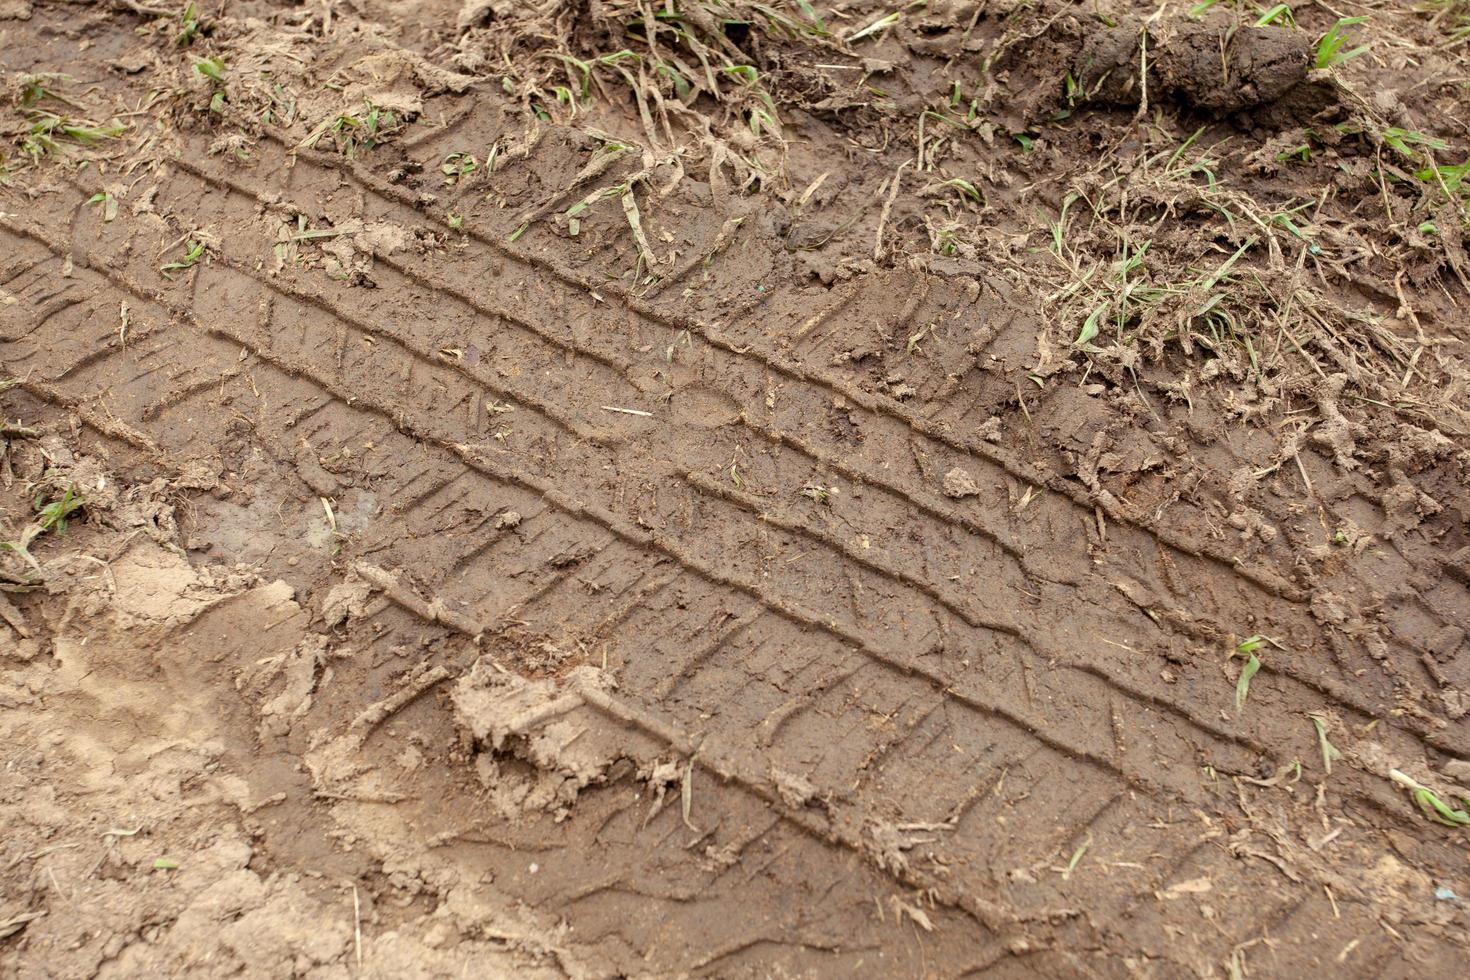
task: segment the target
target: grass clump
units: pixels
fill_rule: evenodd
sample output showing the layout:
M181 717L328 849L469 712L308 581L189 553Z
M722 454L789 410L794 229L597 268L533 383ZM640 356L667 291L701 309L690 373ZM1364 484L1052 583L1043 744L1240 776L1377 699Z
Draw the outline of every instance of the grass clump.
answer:
M1309 717L1314 727L1318 740L1325 773L1331 775L1333 762L1342 757L1342 753L1329 741L1327 733L1327 719L1322 715L1312 713Z
M15 135L16 143L23 154L36 164L49 157L64 158L81 149L91 148L121 136L129 128L115 119L104 123L92 121L76 114L86 108L60 91L60 84L69 80L66 76L51 73L22 76L12 90L11 98L25 123Z
M83 147L89 147L120 136L128 129L118 122L102 125L74 120L49 112L39 112L34 115L21 144L22 150L37 164L45 157L64 155L67 151L67 143Z
M195 74L210 83L212 92L208 110L215 113L222 112L227 101L225 86L225 63L221 57L196 58L192 69Z
M1344 50L1350 40L1348 29L1366 22L1367 18L1362 16L1340 18L1332 25L1317 44L1314 66L1319 70L1336 67L1364 53L1369 49L1366 45Z
M48 533L64 535L73 517L86 506L86 502L73 486L69 485L56 497L45 491L38 492L31 502L37 516L14 540L0 541L0 550L14 553L24 560L35 573L34 577L18 577L12 574L0 572L0 585L22 590L32 587L42 575L41 567L29 549L36 539Z
M323 121L298 145L303 148L314 148L324 139L331 139L335 151L350 159L354 159L360 150L371 150L385 142L402 130L403 122L396 113L365 100L361 112L345 112Z
M159 268L164 278L171 280L175 277L169 273L191 269L205 256L206 248L205 243L195 240L188 240L185 252L181 258L167 262Z
M212 31L212 27L203 20L202 15L194 1L190 0L181 10L178 17L179 29L175 37L175 46L180 47L188 47L198 36L206 36Z
M1470 40L1470 0L1421 0L1413 7L1416 12L1429 15L1429 24L1444 36L1446 46L1455 46Z
M445 178L444 182L446 186L453 186L475 172L480 166L474 154L457 150L445 156L440 166L440 170Z
M53 531L63 535L67 529L69 517L86 505L84 499L76 493L74 487L68 486L58 498L48 500L45 494L38 494L33 501L33 506L38 516L37 522L40 526L42 533Z
M111 192L103 191L91 196L86 203L90 205L100 205L103 223L109 223L118 216L118 200Z

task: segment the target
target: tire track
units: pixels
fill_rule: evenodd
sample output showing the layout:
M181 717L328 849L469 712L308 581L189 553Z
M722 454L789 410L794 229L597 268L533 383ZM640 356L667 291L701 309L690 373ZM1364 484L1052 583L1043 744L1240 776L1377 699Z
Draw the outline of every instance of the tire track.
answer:
M795 382L818 385L866 410L899 421L915 432L973 459L997 467L1018 480L1063 494L1087 513L1100 506L1111 519L1152 537L1185 555L1211 560L1272 594L1295 603L1306 599L1300 591L1272 574L1244 567L1233 557L1190 543L1165 530L1150 527L1146 516L1127 513L1121 501L1096 498L1085 489L1062 478L1039 473L992 446L944 432L898 402L860 392L823 370L798 364L771 348L740 345L716 328L658 308L632 294L588 282L577 273L549 257L525 254L467 225L463 233L501 255L552 275L563 283L590 292L605 288L616 293L629 310L672 331L684 331L700 336L720 350L755 361ZM415 197L404 189L384 182L357 163L313 150L299 150L294 156L348 177L362 191L415 211L421 220L431 221L449 231L447 220L419 210ZM290 149L274 132L266 133L284 149Z
M844 468L858 479L876 486L889 485L913 507L933 519L942 519L944 511L926 503L912 490L874 476L865 469L846 466L832 455L819 452L809 444L787 437L784 428L764 425L752 420L747 413L742 413L739 421L746 427L772 440L785 443L811 454L815 463L835 469ZM1309 671L1287 665L1273 663L1266 666L1268 671L1280 673L1361 714L1374 715L1380 711L1380 707L1356 696L1347 684L1315 676ZM493 239L472 232L479 241L502 256L530 263L535 268L547 267L545 260L523 257ZM851 391L840 386L831 389L851 398L863 410L881 414L883 400ZM664 323L660 317L635 298L624 297L633 314L646 320L661 323L669 330L677 326ZM1024 550L998 534L990 534L991 538L1009 551L1021 557L1029 572L1043 578L1049 577L1045 573L1033 568L1024 560ZM706 332L706 337L716 349L742 357L749 352L745 349ZM593 287L570 272L553 270L564 283L575 286L590 293ZM1096 501L1078 499L1076 494L1080 489L1063 480L1067 486L1063 494L1076 505L1095 506ZM315 157L319 165L341 170L345 167L360 176L359 169L332 158L323 158ZM809 381L815 378L818 383L823 383L820 372L814 375L799 366L790 365L791 377ZM372 186L366 188L382 195L388 200L403 198L402 190L386 184L386 189ZM1409 719L1409 728L1419 735L1427 737L1437 734L1425 725ZM428 288L439 289L446 288L441 277L428 276L422 280ZM1241 580L1260 584L1253 572L1246 570L1240 576ZM1176 705L1174 709L1182 718L1194 720L1192 714ZM1050 482L1020 473L1022 478L1052 487ZM505 312L500 308L485 307L492 315L503 316ZM902 417L907 410L895 402L891 407ZM1198 552L1185 548L1175 548L1184 555L1198 555ZM975 521L963 521L960 525L974 531ZM1153 535L1157 539L1172 546L1178 543ZM1167 694L1155 696L1162 703L1167 703ZM527 328L543 333L540 329L522 321ZM411 211L418 218L425 217L421 212ZM988 451L991 447L980 445L979 449ZM715 372L721 376L732 372L722 371ZM942 442L942 433L934 437ZM369 185L374 185L374 180L368 177ZM1300 614L1293 612L1293 616L1300 618ZM1064 574L1061 579L1065 580L1069 577ZM579 350L587 350L585 344ZM1013 468L1006 472L1018 472ZM1304 598L1296 594L1295 599Z
M763 429L742 412L741 422L747 427L783 444L795 447L812 455L814 462L853 473L855 477L873 485L882 485L886 482L844 466L835 459L822 455L798 440L784 436L781 430ZM1287 668L1284 673L1297 681L1305 684L1361 713L1373 714L1373 706L1351 695L1342 685L1320 684L1304 673ZM924 505L913 491L894 486L894 491L911 505L932 518L940 518L943 513L938 507ZM1175 704L1169 708L1182 719L1204 730L1219 732L1218 727L1205 723L1191 712ZM426 287L437 290L445 288L442 276L422 279ZM489 314L509 319L510 315L502 308L483 307ZM520 325L542 336L550 335L521 319ZM1023 549L1005 542L1004 547L1013 554L1024 555ZM1170 704L1166 695L1153 695L1152 700L1161 705ZM567 349L579 353L587 350L586 345ZM1126 685L1119 688L1124 694L1132 694L1131 689ZM618 363L617 359L605 358L601 359L610 365ZM975 522L965 521L960 525L973 528ZM1000 536L991 534L991 540L1002 541ZM228 181L223 181L233 187L237 185ZM1267 669L1274 671L1278 669L1273 666ZM1102 676L1101 672L1094 670L1095 674Z
M269 349L246 331L223 324L205 328L191 312L123 279L117 272L103 273L138 298L162 303L177 320L192 323L199 330L228 341L280 371L303 378L344 404L356 403L390 421L395 429L410 439L435 446L496 481L516 485L551 502L568 515L591 520L632 547L659 549L675 562L709 582L750 596L766 611L805 628L819 630L857 647L865 656L904 677L920 677L944 702L962 705L987 718L1000 718L1010 723L1015 736L1038 743L1150 795L1161 795L1161 788L1119 769L1116 763L1064 740L1054 741L1037 731L1038 724L1000 706L957 692L953 680L918 665L917 661L874 649L865 637L824 622L821 614L780 602L755 585L724 574L661 535L634 528L602 509L580 503L554 487L506 469L410 419L393 402L357 394L314 368L309 362ZM463 631L466 622L430 608L430 619ZM667 741L678 750L688 749L693 737L674 732ZM846 832L848 845L870 853L861 833ZM766 800L786 812L790 807L773 801L781 796L766 785ZM640 709L617 705L605 708L610 717ZM84 251L78 257L94 270L101 271ZM641 724L655 727L667 724L649 716ZM42 238L54 251L60 247Z
M759 588L729 578L692 559L675 546L658 543L653 535L627 527L618 520L574 502L552 488L539 486L526 477L500 472L499 468L465 453L462 447L446 446L441 438L417 431L388 406L345 392L304 364L298 364L256 346L246 334L221 324L208 328L195 324L204 333L227 340L278 370L307 379L345 403L350 398L363 408L389 419L407 436L450 451L471 467L500 482L518 484L541 494L571 516L594 520L621 538L643 547L660 547L678 562L712 583L750 595L772 612L808 628L824 629L821 619L814 614L771 601ZM943 692L948 684L930 672L868 646L860 637L848 635L847 640L877 662L904 675L916 675ZM1009 723L1020 736L1048 741L1047 735L1027 735L1027 723L1008 710L973 698L950 693L948 697L974 710ZM193 323L192 314L118 278L116 272L107 274L140 300L164 303L177 320ZM1056 743L1056 750L1109 773L1115 767L1080 747ZM463 624L450 614L434 611L430 618L463 630ZM89 268L97 268L85 250L78 250L78 259ZM8 231L15 234L19 230L5 222ZM45 242L44 235L31 233Z
M1054 660L1071 663L1076 659L1061 654L1052 645L1039 643L1032 630L1024 630L1012 621L978 617L964 606L929 585L924 579L872 560L818 533L815 538L854 563L867 567L912 588L948 609L970 625L993 629L1024 639L1034 648L1045 651ZM1172 714L1218 742L1239 744L1264 754L1263 747L1234 732L1214 724L1160 695L1143 693L1111 673L1084 663L1081 668L1133 701L1144 701ZM713 484L696 478L694 482L707 494L731 499L736 496ZM816 628L826 628L825 616L803 611L804 620ZM420 354L417 361L436 371L451 371L452 367L429 361ZM779 606L782 600L760 592L762 602ZM261 282L260 277L245 275L263 288L272 288L274 284ZM305 350L311 346L309 334L303 332L301 345ZM808 530L788 522L781 526L811 534ZM694 566L704 571L712 568L707 561ZM874 651L864 639L861 643L870 655ZM848 639L861 635L850 631L842 635ZM931 682L948 684L931 674ZM231 262L232 268L241 269L242 263ZM749 510L749 500L741 502ZM330 311L332 306L318 306Z
M818 452L798 438L785 435L781 430L763 429L742 414L741 422L748 428L780 444L810 455L815 463L852 474L854 478L874 486L889 487L908 504L932 519L943 519L954 509L925 504L911 491L843 464ZM1020 637L1023 633L1016 624L1004 620L980 619L962 604L940 593L918 576L900 572L898 579L932 597L972 625L983 623ZM1230 735L1159 694L1149 696L1152 702L1173 712L1181 719L1217 738ZM549 333L510 313L501 306L492 307L477 305L476 309L513 323L549 342L555 342ZM1133 697L1137 690L1107 672L1092 667L1091 672L1115 685L1122 694ZM464 292L446 286L441 276L421 279L426 288L446 291L468 297ZM204 177L212 182L222 184L239 193L252 194L236 182L216 177ZM576 356L593 356L586 345L565 345L564 350ZM1372 707L1357 698L1342 702L1363 713L1372 713ZM723 489L707 481L691 480L705 493L714 494ZM826 539L824 543L849 559L855 556L851 549ZM597 361L610 367L625 363L621 359L598 353ZM1344 688L1336 687L1321 692L1337 699L1346 695ZM1023 555L1023 550L1014 544L1002 543L1002 547L1010 554ZM880 564L868 562L868 567L881 569L885 575L894 573ZM1299 674L1288 675L1312 686L1312 681ZM334 303L322 308L338 314L342 312ZM961 520L959 525L972 529L976 526L973 521ZM358 321L348 321L363 329L371 329ZM999 535L990 534L991 541L1003 542ZM185 166L191 172L203 173L198 167ZM1035 637L1028 634L1026 639L1036 647ZM232 262L234 268L244 268L246 263ZM251 200L259 203L259 198L252 195ZM724 494L725 499L732 499L734 495ZM1051 649L1051 656L1057 656L1056 649ZM856 559L861 563L864 557L859 554ZM307 292L295 288L296 293Z
M1263 752L1262 747L1229 730L1210 723L1167 699L1156 695L1144 695L1110 674L1090 666L1087 671L1132 700L1144 700L1174 715L1219 742L1242 744L1254 751ZM961 619L1016 636L1022 635L1020 629L1011 622L977 619L965 613L963 608L934 590L921 579L899 573L896 580L917 588L923 594L936 598L953 611L958 610ZM828 617L812 611L786 608L783 612L795 614L796 619L814 628L831 631ZM888 656L875 648L859 633L849 629L834 634L845 640L858 643L868 656ZM707 573L713 569L710 563L694 557L676 545L673 553L695 570ZM1071 663L1072 659L1045 645L1039 645L1030 630L1024 636L1032 646L1044 650L1055 660ZM754 593L766 605L782 608L782 601L757 588ZM952 682L928 670L920 672L932 683L953 688ZM892 578L895 572L874 561L867 565ZM850 559L860 560L862 556L839 547L839 552ZM977 703L989 711L994 704L992 698ZM385 410L385 417L398 417L399 409ZM449 371L445 365L430 365L437 370ZM702 489L709 493L715 487L707 483ZM899 660L901 670L909 669L909 664ZM309 336L303 333L303 342L309 348ZM1026 722L1013 717L1011 720L1025 727ZM642 540L637 534L632 540Z

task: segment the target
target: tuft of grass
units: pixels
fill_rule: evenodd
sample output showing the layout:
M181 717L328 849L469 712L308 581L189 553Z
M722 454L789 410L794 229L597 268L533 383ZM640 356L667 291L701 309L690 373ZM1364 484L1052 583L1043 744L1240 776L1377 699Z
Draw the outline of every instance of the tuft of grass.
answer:
M749 8L761 17L772 32L790 37L797 37L804 35L820 38L832 37L819 13L808 0L796 0L796 5L803 15L799 18L777 10L768 4L760 3L750 3Z
M111 192L103 191L91 196L86 202L89 206L95 204L101 206L103 222L108 224L118 216L118 203L115 196Z
M59 498L47 501L45 495L37 495L32 504L38 515L38 523L42 533L49 532L65 534L70 516L85 506L85 500L75 493L74 487L68 486Z
M361 113L343 113L325 120L297 145L303 148L315 148L324 137L331 137L336 150L349 159L354 159L359 149L370 150L383 143L402 129L402 123L396 113L378 106L366 99Z
M1470 0L1419 0L1414 7L1415 12L1430 15L1430 25L1444 34L1446 46L1453 46L1470 39Z
M127 131L127 127L119 123L100 125L77 121L49 112L37 112L32 114L32 121L22 142L22 148L36 163L46 156L59 155L64 151L64 141L87 146L93 146L106 140L113 139Z
M15 540L0 541L0 549L11 551L26 561L39 577L42 573L41 567L29 550L32 543L40 536L47 533L64 534L74 514L85 507L85 500L69 485L59 497L50 500L45 492L37 494L31 503L38 517L29 524ZM0 391L10 385L0 382Z
M1448 143L1440 138L1427 134L1395 127L1388 127L1381 132L1383 142L1399 153L1407 157L1414 157L1418 155L1418 150L1437 151L1448 149Z
M445 156L440 166L440 171L445 177L445 186L452 186L476 171L479 165L475 156L467 152L455 151Z
M197 58L193 65L193 71L199 76L208 80L213 83L213 90L209 106L209 111L216 113L222 112L227 101L225 89L225 64L222 58L218 57Z
M902 11L896 11L879 18L851 34L846 39L848 43L853 43L864 38L877 35L889 29L901 21L902 17Z
M1343 50L1350 41L1348 29L1366 22L1366 16L1340 18L1334 23L1319 41L1316 50L1315 65L1316 69L1326 69L1338 66L1364 53L1369 49L1366 45L1347 50Z
M179 19L180 29L175 38L176 47L188 47L196 37L210 33L210 27L204 22L196 4L191 0L180 11Z
M1304 143L1277 154L1275 159L1280 162L1287 162L1294 159L1298 160L1303 163L1309 163L1311 159L1311 152L1312 148L1310 143Z
M1294 15L1289 5L1285 3L1279 3L1266 10L1254 23L1255 27L1264 27L1279 24L1295 26Z
M798 494L820 504L830 506L832 489L812 483L803 487Z
M957 177L941 182L939 186L951 188L958 192L962 198L970 200L977 204L983 204L983 198L975 184L968 180Z
M1254 635L1239 643L1232 655L1232 659L1237 656L1244 657L1246 661L1239 675L1236 686L1236 710L1238 714L1242 711L1248 697L1251 681L1261 668L1261 662L1256 652L1266 641L1262 636Z
M1437 173L1439 180L1443 181L1445 189L1452 193L1459 193L1470 191L1470 158L1463 164L1447 166L1436 166L1415 172L1415 177L1420 180L1427 181L1434 179Z
M1069 880L1071 876L1087 851L1090 845L1091 841L1089 840L1084 842L1076 848L1062 874L1063 881Z
M185 254L181 259L168 262L160 267L160 272L166 279L174 279L170 272L186 270L193 267L204 255L206 249L202 242L191 240L187 242Z
M225 64L222 58L218 57L197 58L193 65L193 71L201 76L211 80L218 84L223 85L224 81Z
M1470 160L1458 165L1439 166L1430 158L1430 167L1415 171L1415 178L1440 189L1451 202L1458 201L1470 216ZM1420 231L1430 235L1438 232L1430 221L1420 226Z

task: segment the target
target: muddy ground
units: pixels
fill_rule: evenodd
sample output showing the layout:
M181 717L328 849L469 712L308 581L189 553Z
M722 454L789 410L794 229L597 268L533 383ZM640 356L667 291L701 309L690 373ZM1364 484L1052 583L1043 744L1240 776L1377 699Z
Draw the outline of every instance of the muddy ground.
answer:
M1470 360L1470 4L1457 0L1266 4L944 0L908 4L665 0L160 3L0 0L0 827L0 973L8 976L1053 977L1453 976L1470 952Z

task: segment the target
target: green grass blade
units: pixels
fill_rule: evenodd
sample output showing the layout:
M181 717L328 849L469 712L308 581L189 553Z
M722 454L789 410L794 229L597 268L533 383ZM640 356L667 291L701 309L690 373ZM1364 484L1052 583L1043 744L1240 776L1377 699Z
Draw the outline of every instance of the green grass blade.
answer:
M1261 668L1261 662L1253 649L1249 651L1244 651L1247 655L1247 660L1240 673L1236 687L1236 710L1238 714L1242 711L1248 697L1251 681Z

